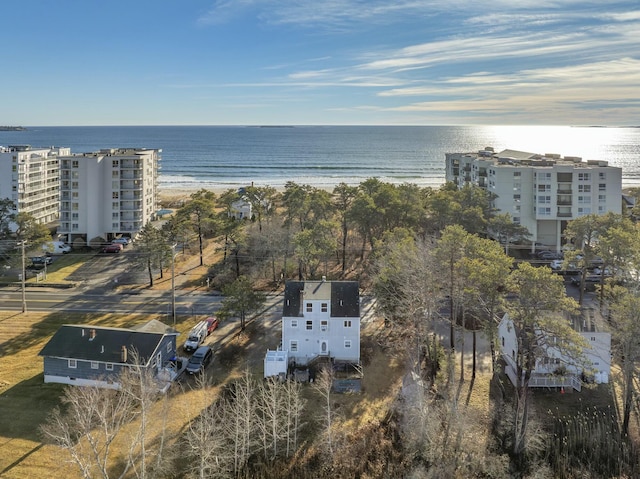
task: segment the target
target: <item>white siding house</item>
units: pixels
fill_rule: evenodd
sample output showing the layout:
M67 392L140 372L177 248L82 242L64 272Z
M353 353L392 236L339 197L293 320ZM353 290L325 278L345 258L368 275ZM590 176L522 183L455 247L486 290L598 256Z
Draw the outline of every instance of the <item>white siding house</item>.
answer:
M529 385L531 387L570 387L576 390L581 391L582 380L584 376L590 377L596 384L608 383L611 364L611 336L609 332L599 330L593 316L586 315L588 319L577 319L573 321L573 326L586 340L588 347L583 351L586 361L586 365L578 365L570 358L564 357L559 349L552 346L548 347L545 357L538 358ZM505 373L515 386L517 374L518 342L513 321L505 314L498 327L499 346L505 363ZM548 338L544 340L546 344L553 344L553 338ZM560 370L566 371L561 377L556 373Z
M339 361L358 363L360 359L360 304L358 283L354 281L323 281L288 281L285 286L282 325L282 349L288 351L289 359L300 365L304 365L320 355Z

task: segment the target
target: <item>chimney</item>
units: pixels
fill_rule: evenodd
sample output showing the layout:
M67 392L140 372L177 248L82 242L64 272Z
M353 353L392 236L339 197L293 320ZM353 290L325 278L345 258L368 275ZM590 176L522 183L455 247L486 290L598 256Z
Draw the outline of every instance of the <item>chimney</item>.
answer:
M95 339L96 335L96 331L95 329L91 329L89 335L89 341L93 341Z
M127 361L127 348L124 344L121 348L121 361L122 363L126 363Z
M301 289L299 293L299 316L304 316L303 312L304 310L304 289Z

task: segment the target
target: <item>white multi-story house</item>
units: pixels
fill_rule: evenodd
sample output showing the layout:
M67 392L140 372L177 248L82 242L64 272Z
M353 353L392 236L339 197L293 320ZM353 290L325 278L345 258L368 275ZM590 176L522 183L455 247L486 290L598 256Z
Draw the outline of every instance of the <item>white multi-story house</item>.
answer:
M97 152L71 155L60 158L60 224L57 232L69 243L79 240L89 243L97 239L110 240L119 235L134 237L146 223L154 219L158 207L157 184L159 164L161 149L121 148L119 149L103 149Z
M297 365L305 365L315 358L324 356L338 361L358 363L360 359L360 303L358 282L354 281L288 281L285 286L282 325L282 349L287 351L289 359Z
M70 148L49 147L45 148L34 148L28 145L0 147L0 199L10 198L15 204L15 213L30 213L40 224L50 224L58 220L59 210L59 157L70 154ZM11 225L14 230L15 225Z
M571 318L573 329L579 332L587 344L583 352L585 361L579 364L572 358L566 357L560 349L554 346L556 338L548 337L544 332L539 332L536 339L545 353L538 358L529 383L529 387L557 387L572 388L580 392L582 385L582 380L587 378L597 384L608 383L611 364L611 334L601 325L605 322L598 316L596 311L587 311L591 314L579 315ZM513 322L506 313L498 326L498 334L502 356L505 362L505 373L515 386L517 375L517 363L519 356L517 333Z
M609 166L606 161L591 160L585 161L578 157L562 157L557 154L535 154L507 149L497 154L489 147L474 153L446 153L446 180L455 183L460 189L466 185L475 185L483 188L496 196L493 205L500 213L509 213L514 222L527 228L534 241L560 249L562 245L562 234L568 221L590 214L621 213L622 203L622 168Z

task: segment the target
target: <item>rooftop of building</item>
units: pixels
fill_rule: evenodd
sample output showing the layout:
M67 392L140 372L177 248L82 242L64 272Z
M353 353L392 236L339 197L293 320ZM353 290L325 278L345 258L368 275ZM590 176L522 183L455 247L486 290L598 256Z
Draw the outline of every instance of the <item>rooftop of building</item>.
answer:
M585 160L581 157L575 156L565 156L555 153L547 153L541 154L509 149L496 153L492 147L487 147L476 152L463 153L462 156L474 159L484 160L500 166L529 167L550 167L560 165L585 168L608 167L608 162L604 160Z

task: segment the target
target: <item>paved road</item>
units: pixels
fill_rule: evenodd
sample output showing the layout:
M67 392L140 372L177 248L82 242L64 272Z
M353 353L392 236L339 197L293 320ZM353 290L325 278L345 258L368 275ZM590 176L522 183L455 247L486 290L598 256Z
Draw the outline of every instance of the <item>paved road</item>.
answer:
M172 304L171 291L161 292L142 291L138 292L97 292L85 291L80 288L67 290L50 290L44 291L27 289L26 294L27 311L107 312L126 313L142 313L166 315L170 315ZM222 297L216 294L196 291L176 291L176 315L197 315L214 313L219 308ZM0 288L0 310L22 310L22 293L20 288ZM281 295L268 295L267 306L281 300Z

